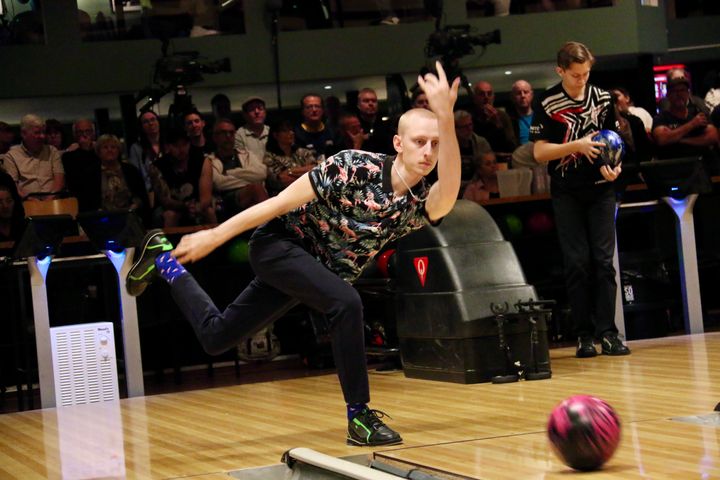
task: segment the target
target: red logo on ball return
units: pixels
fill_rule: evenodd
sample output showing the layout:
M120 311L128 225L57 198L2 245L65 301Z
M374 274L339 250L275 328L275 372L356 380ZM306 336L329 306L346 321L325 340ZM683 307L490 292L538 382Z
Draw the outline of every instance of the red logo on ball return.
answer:
M426 286L425 285L426 276L429 264L428 257L415 257L413 260L414 266L420 282L422 287Z

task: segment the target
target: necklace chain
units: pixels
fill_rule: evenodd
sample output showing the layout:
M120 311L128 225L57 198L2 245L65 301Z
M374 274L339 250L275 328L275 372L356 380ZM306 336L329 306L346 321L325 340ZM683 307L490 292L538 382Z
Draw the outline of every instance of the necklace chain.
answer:
M420 201L419 197L416 196L412 191L410 187L405 180L402 175L397 168L394 162L393 164L393 169L396 173L405 187L407 188L408 192L412 198L416 201Z

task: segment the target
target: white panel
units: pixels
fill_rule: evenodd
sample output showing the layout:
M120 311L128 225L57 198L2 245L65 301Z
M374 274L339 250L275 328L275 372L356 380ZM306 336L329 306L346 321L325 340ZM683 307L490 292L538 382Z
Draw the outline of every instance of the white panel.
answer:
M119 399L115 348L114 343L113 325L110 321L51 328L52 357L55 376L56 403L58 407L111 401Z

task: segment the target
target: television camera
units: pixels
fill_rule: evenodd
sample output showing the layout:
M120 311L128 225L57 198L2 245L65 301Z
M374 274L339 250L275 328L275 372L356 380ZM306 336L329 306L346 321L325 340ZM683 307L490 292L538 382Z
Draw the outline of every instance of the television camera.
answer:
M468 81L461 69L459 59L465 55L474 54L476 46L486 47L491 44L501 44L501 30L495 30L487 33L479 34L472 33L470 25L448 25L441 29L439 27L429 36L425 49L426 57L430 58L439 56L444 69L449 79L460 77L461 83L470 95L472 94Z
M156 61L153 77L153 86L141 90L136 96L136 103L146 99L145 103L138 108L142 112L147 111L160 101L163 96L171 92L175 92L174 102L170 109L170 114L177 114L187 110L192 106L191 98L187 91L187 86L200 82L204 80L204 74L216 74L224 72L231 72L230 58L211 61L201 58L199 52L195 51L177 52L171 55L164 55Z
M195 51L189 51L187 52L177 52L171 55L161 57L156 63L154 75L154 82L158 84L188 85L200 82L204 80L203 74L214 74L231 71L230 58L225 58L214 61L208 61L200 58L199 52Z
M501 38L500 30L496 30L482 34L472 34L470 25L450 25L435 31L429 36L426 46L425 52L427 57L432 57L439 56L444 59L457 59L463 56L474 53L474 46L480 46L485 47L491 44L501 44Z

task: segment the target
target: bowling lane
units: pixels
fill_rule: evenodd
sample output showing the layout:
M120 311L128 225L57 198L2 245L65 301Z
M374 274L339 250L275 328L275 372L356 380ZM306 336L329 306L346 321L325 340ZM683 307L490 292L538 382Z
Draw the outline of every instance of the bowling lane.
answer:
M716 478L720 476L720 451L718 426L711 424L720 414L703 415L706 424L694 424L663 419L629 423L624 426L622 440L615 454L602 469L582 476L603 479L648 479ZM426 472L444 478L492 479L567 479L573 471L567 467L552 453L545 432L539 432L440 445L375 452L374 459L408 469L416 465Z

